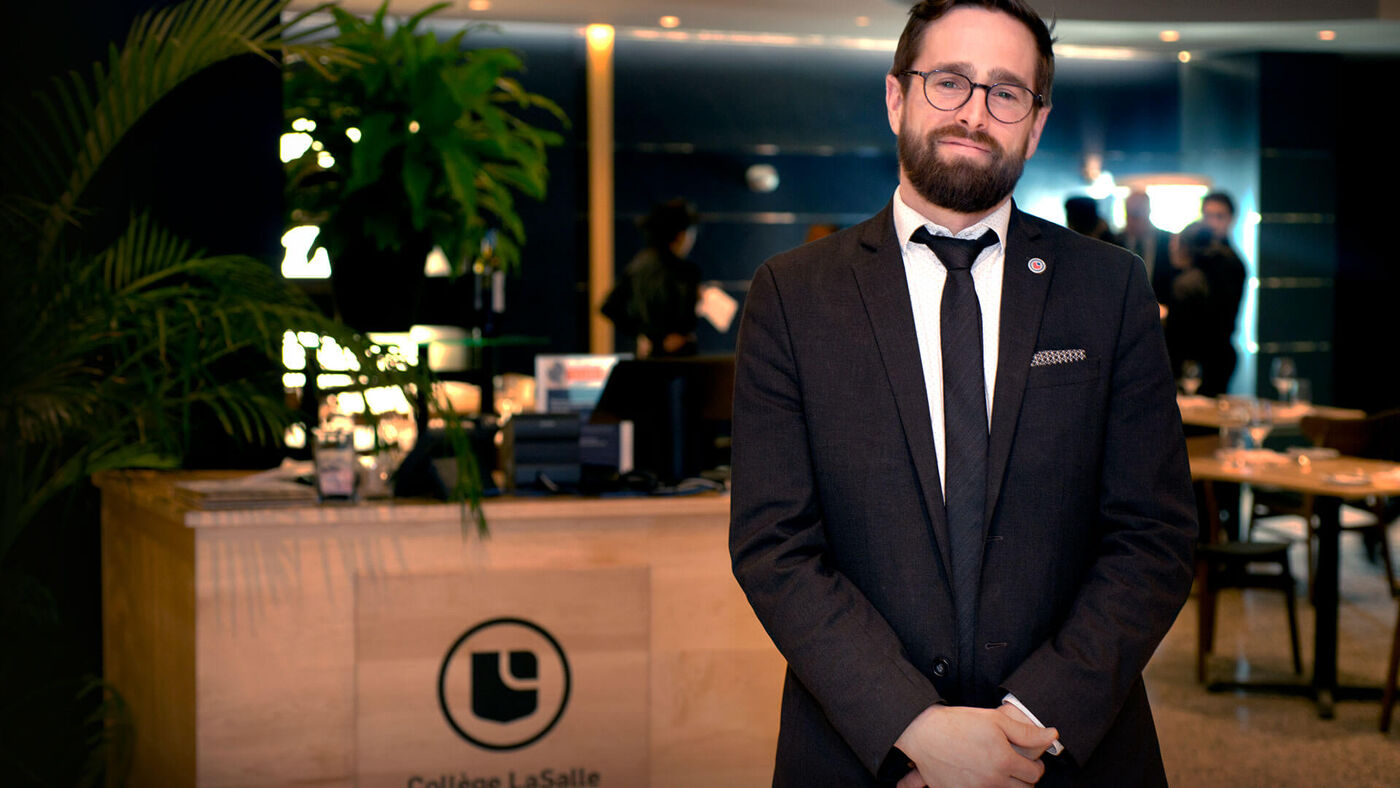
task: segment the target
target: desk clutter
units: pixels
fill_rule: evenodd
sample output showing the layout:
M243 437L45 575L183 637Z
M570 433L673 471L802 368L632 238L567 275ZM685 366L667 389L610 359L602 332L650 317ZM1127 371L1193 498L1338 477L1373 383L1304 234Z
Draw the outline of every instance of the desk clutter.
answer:
M609 479L633 471L633 424L629 421L607 424L586 424L578 414L521 413L514 416L506 425L503 452L507 484L512 489L537 489L552 492L584 486L599 486Z

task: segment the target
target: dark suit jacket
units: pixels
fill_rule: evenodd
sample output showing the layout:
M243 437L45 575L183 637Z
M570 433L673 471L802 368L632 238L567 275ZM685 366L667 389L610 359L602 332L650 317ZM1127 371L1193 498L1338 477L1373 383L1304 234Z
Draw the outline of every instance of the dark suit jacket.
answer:
M1164 779L1141 672L1190 590L1196 522L1185 449L1155 303L1141 263L1128 253L1014 210L1008 233L988 470L986 535L978 611L976 665L957 665L947 532L927 400L900 247L888 205L878 216L849 230L779 255L756 271L739 335L734 400L731 550L735 573L762 623L789 663L774 783L811 786L876 784L896 738L914 717L933 702L994 707L1009 690L1046 724L1057 727L1068 753L1047 759L1046 784L1148 785ZM1087 360L1031 368L1036 350L1084 349ZM970 695L959 690L965 672L972 671ZM1046 263L1042 274L1029 269L1033 257Z

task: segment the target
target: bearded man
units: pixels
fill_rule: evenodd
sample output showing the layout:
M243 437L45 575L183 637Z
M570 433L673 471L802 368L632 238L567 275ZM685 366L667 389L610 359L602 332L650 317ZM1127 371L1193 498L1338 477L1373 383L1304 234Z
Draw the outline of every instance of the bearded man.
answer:
M1155 301L1142 263L1129 253L1017 211L1010 197L1025 162L1034 154L1050 110L1053 63L1050 31L1024 0L934 0L914 6L885 85L887 116L899 143L899 182L889 206L865 223L768 260L755 274L739 334L734 398L731 551L735 575L787 663L774 785L1163 785L1166 779L1141 673L1189 593L1196 526L1186 453Z

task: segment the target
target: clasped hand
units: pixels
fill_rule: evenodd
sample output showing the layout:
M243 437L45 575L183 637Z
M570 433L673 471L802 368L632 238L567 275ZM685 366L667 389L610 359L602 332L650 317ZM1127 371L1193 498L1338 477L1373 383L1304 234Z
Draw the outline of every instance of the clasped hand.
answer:
M1019 786L1037 783L1046 768L1039 758L1058 736L1056 729L1038 727L1012 705L1004 704L996 710L936 705L928 708L912 721L895 745L914 762L916 768L899 781L898 788L951 788L965 786Z

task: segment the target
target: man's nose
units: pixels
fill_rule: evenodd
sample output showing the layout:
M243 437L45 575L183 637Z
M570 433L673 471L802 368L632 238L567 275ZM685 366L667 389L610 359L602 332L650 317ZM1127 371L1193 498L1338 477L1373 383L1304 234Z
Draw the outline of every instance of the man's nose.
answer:
M982 129L987 125L989 114L987 109L986 94L978 95L978 89L985 91L990 89L980 85L974 85L966 102L956 111L955 120L973 129Z

